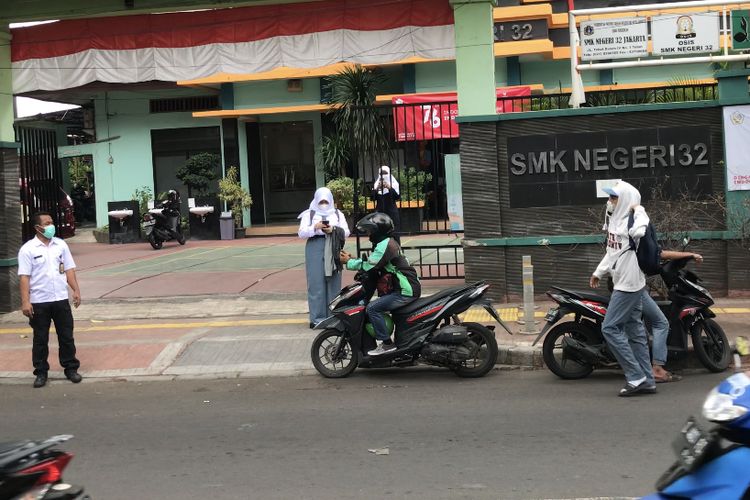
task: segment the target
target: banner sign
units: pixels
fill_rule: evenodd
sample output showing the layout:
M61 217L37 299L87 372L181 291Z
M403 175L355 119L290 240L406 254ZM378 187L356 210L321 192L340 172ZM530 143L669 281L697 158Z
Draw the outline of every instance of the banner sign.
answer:
M458 114L457 97L456 93L441 93L439 94L424 94L411 96L405 95L392 98L394 127L397 141L412 141L454 138L459 136L458 124L454 121ZM524 97L532 95L530 87L496 88L496 95L498 99L496 106L496 113L504 113L522 109L519 103L515 103L511 100L503 100L503 98Z
M676 197L684 191L707 194L711 193L711 154L710 131L702 126L614 130L603 132L571 133L530 136L513 136L507 138L507 163L511 208L593 204L597 201L596 180L622 178L639 188L644 199L648 198L653 187L663 187L668 197ZM750 140L746 139L744 144L750 145ZM750 146L746 155L750 159Z
M750 35L748 31L750 27L750 10L734 10L731 14L732 40L732 50L750 50Z
M727 191L750 190L750 105L723 107L723 118L726 158Z
M614 19L598 20L581 22L581 33L582 61L590 61L612 59L632 58L648 56L648 23L646 18L626 18L622 19Z
M719 33L720 35L719 12L713 13L673 14L652 17L651 26L653 48L652 55L678 55L716 52L720 50Z

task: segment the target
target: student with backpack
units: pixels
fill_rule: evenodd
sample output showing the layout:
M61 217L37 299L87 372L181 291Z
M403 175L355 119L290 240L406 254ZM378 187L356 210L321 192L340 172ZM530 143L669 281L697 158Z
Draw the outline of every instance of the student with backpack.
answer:
M639 265L637 252L631 250L631 237L636 246L646 234L650 222L644 208L640 206L641 196L637 189L627 182L620 181L614 187L605 189L613 209L607 225L608 230L606 254L590 278L590 287L597 288L602 278L611 274L614 288L602 326L602 332L613 354L624 371L626 382L618 395L622 397L627 397L639 394L651 394L657 392L651 365L647 337L642 322L642 308L643 292L646 285L645 276ZM632 215L630 213L633 206L637 206Z
M307 283L310 329L329 315L328 304L341 290L342 270L339 255L344 239L349 236L350 232L346 219L342 212L335 208L332 192L327 187L320 187L315 193L308 210L303 211L298 217L300 221L298 236L306 240L305 251L305 268Z

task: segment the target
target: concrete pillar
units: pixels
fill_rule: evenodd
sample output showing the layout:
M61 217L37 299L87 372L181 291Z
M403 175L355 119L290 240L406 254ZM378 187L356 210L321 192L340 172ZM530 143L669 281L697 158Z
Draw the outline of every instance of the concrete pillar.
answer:
M493 39L493 12L494 0L450 0L454 13L458 102L460 116L492 115L496 113L494 37Z
M20 304L17 270L17 254L21 244L21 211L20 204L18 144L15 143L15 134L13 128L14 115L13 108L10 49L10 37L8 27L3 25L0 29L0 313L10 312L19 308Z
M718 84L718 91L720 102L727 105L733 105L750 104L750 96L748 92L748 77L750 74L750 69L742 67L738 67L730 70L717 72L716 76ZM750 191L726 191L727 219L727 229L731 230L740 226L742 218L746 220L750 216L747 212L748 208L747 204L750 199Z

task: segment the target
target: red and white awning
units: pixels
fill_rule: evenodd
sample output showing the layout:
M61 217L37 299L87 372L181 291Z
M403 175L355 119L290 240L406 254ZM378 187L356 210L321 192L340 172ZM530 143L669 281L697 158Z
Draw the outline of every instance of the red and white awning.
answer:
M37 90L58 90L77 87L91 82L130 83L158 80L172 82L206 77L220 72L237 74L260 73L281 67L314 68L340 62L382 64L414 57L433 59L453 58L455 53L452 9L447 0L376 0L365 2L354 0L329 0L316 2L177 13L81 19L13 29L11 51L14 93L18 94Z

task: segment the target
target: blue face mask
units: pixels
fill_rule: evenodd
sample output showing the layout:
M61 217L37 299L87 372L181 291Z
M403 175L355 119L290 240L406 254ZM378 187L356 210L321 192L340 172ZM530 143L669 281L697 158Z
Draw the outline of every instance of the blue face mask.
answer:
M55 236L55 232L56 230L54 225L44 226L42 233L45 238L50 239L54 237Z

